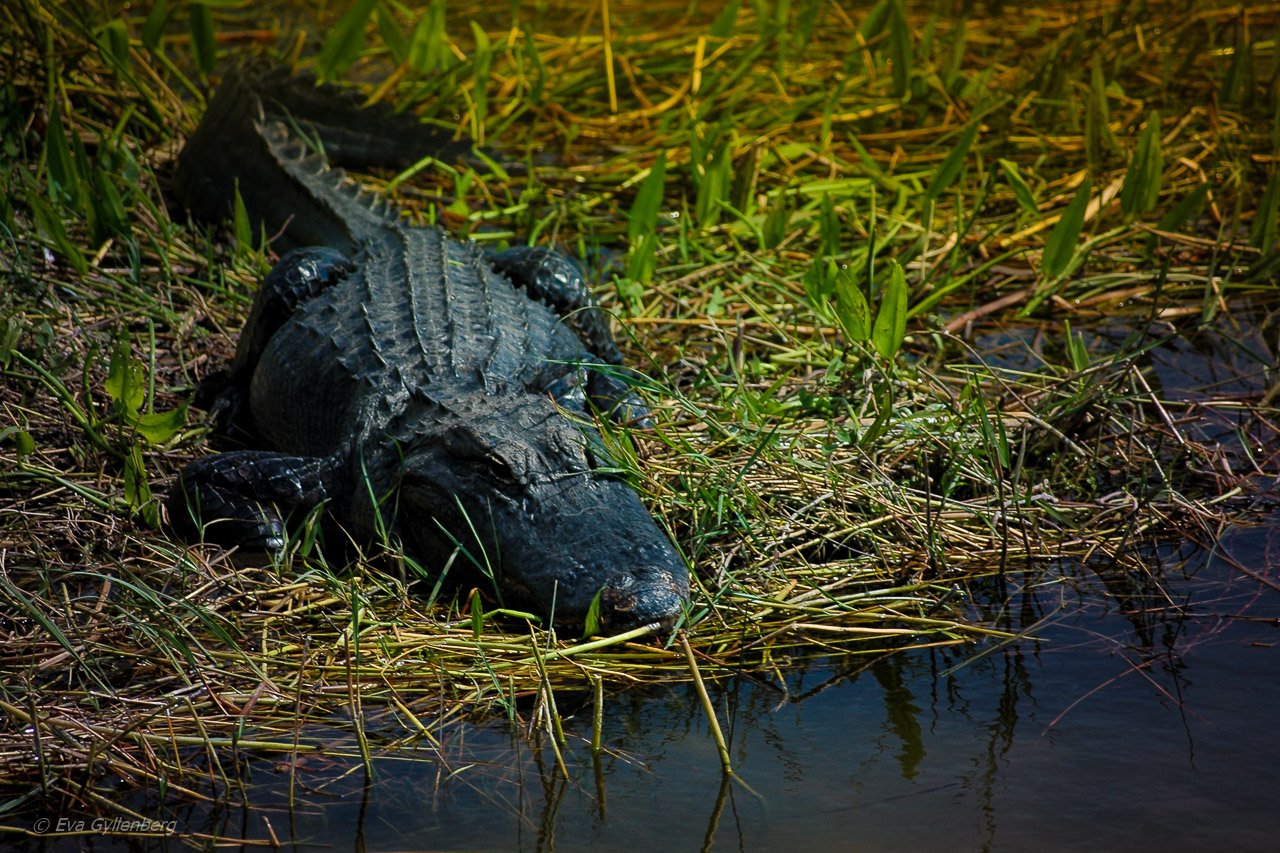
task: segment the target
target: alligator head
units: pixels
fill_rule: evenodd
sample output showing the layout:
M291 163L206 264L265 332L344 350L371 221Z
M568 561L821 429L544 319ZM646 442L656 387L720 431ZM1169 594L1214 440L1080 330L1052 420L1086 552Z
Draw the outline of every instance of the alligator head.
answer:
M489 395L477 392L423 414L412 427L409 445L398 448L401 461L394 528L405 542L437 562L461 546L460 557L496 579L504 594L512 594L562 624L581 624L598 594L602 626L613 632L656 622L668 628L680 615L689 590L688 567L630 485L611 470L612 463L602 453L599 434L589 427L573 424L548 396L535 394Z

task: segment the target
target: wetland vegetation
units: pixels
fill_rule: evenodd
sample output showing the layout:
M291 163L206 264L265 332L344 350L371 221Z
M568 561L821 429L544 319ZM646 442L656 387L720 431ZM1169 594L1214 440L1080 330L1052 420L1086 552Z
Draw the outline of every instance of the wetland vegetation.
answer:
M309 754L348 754L358 769L400 749L449 768L453 733L479 718L507 720L555 766L590 742L564 738L564 714L590 715L604 693L744 673L781 684L808 661L874 662L898 650L931 646L991 650L1036 637L1041 617L1018 611L1009 592L1087 574L1117 591L1161 589L1150 555L1174 542L1212 547L1224 530L1272 510L1280 470L1277 271L1280 267L1280 65L1275 8L1197 2L997 3L672 2L347 4L16 2L0 12L0 592L0 782L12 798L0 811L0 831L30 835L23 809L138 820L119 789L216 804L247 797L246 759L265 756L303 782ZM275 255L242 217L216 229L192 227L165 200L172 161L226 64L265 55L474 137L490 153L470 163L435 162L359 180L416 219L492 246L525 242L557 246L585 260L656 417L652 429L604 427L606 441L694 569L693 600L678 633L579 638L504 610L483 578L438 577L405 560L392 542L361 552L303 533L277 563L175 541L160 509L177 469L209 447L204 413L191 404L199 384L227 366L256 285ZM1152 361L1210 328L1226 332L1240 380L1166 390ZM1275 565L1237 568L1275 590Z

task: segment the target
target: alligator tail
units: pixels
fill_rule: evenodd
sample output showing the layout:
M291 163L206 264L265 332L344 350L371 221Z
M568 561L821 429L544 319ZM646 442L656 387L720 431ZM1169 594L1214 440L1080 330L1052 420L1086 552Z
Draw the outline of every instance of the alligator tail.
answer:
M439 128L420 123L413 115L395 113L385 106L363 109L355 93L330 85L317 86L307 78L247 66L230 70L209 102L206 113L178 157L174 180L177 198L196 220L219 222L232 216L238 190L255 235L265 232L279 252L303 246L324 245L350 256L366 241L376 238L396 216L389 206L374 196L363 192L330 162L399 168L428 156L455 157L472 149L470 141L456 140ZM307 142L318 142L324 153L309 150Z

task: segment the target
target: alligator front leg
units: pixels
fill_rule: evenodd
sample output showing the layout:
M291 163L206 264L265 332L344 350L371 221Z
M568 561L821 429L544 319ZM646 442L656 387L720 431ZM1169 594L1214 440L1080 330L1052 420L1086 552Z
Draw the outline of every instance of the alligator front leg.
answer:
M579 346L566 346L560 341L555 347L563 361L576 363L567 369L562 365L552 367L538 390L546 391L562 406L574 411L587 411L587 401L598 411L616 421L649 425L649 411L625 377L621 353L609 327L608 316L596 303L576 262L563 254L547 248L522 246L486 255L487 260L531 296L552 308L574 332Z
M547 393L561 406L572 411L589 413L592 409L618 423L625 423L643 427L651 427L650 410L624 377L630 369L617 365L604 363L590 353L582 352L572 357L574 363L570 365L558 364L544 383L531 389Z
M263 281L241 335L233 368L239 372L253 369L270 339L291 316L300 304L319 295L326 289L343 280L358 267L338 251L324 247L307 247L288 252L277 263Z
M208 409L217 433L241 440L255 433L247 402L248 389L254 370L269 340L290 317L300 304L346 278L357 267L337 251L322 246L293 250L280 259L262 283L242 333L227 383L217 390Z
M547 305L569 325L588 350L603 363L621 364L622 356L610 329L608 315L599 307L589 289L580 266L572 259L556 251L543 247L517 246L498 253L487 254L486 258L494 268L525 289L529 296Z
M267 451L233 451L196 459L183 469L168 502L170 522L182 532L227 546L238 546L247 550L279 552L285 544L285 520L291 517L295 521L339 492L340 468L329 458L290 456Z

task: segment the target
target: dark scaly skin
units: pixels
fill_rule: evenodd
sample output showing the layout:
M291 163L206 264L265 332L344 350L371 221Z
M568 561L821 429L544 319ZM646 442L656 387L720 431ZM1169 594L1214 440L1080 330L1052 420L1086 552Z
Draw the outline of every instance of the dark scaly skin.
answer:
M216 454L187 465L169 502L174 525L225 544L272 551L283 547L288 526L320 507L357 537L372 541L384 531L425 567L439 567L459 548L465 562L496 576L503 594L562 623L581 623L596 596L606 629L675 623L688 599L688 568L631 487L612 473L599 436L584 417L592 406L620 418L644 416L643 405L616 375L592 366L620 363L617 347L575 264L546 249L517 249L489 256L433 227L411 227L385 206L362 197L320 156L307 153L272 112L278 109L326 141L341 123L335 146L349 159L368 148L369 158L388 165L396 151L413 163L442 141L429 131L415 144L412 119L384 113L365 118L345 95L270 73L239 71L228 75L177 163L177 192L193 214L208 219L227 215L237 185L254 225L299 248L284 257L264 283L242 336L225 398L266 448Z

